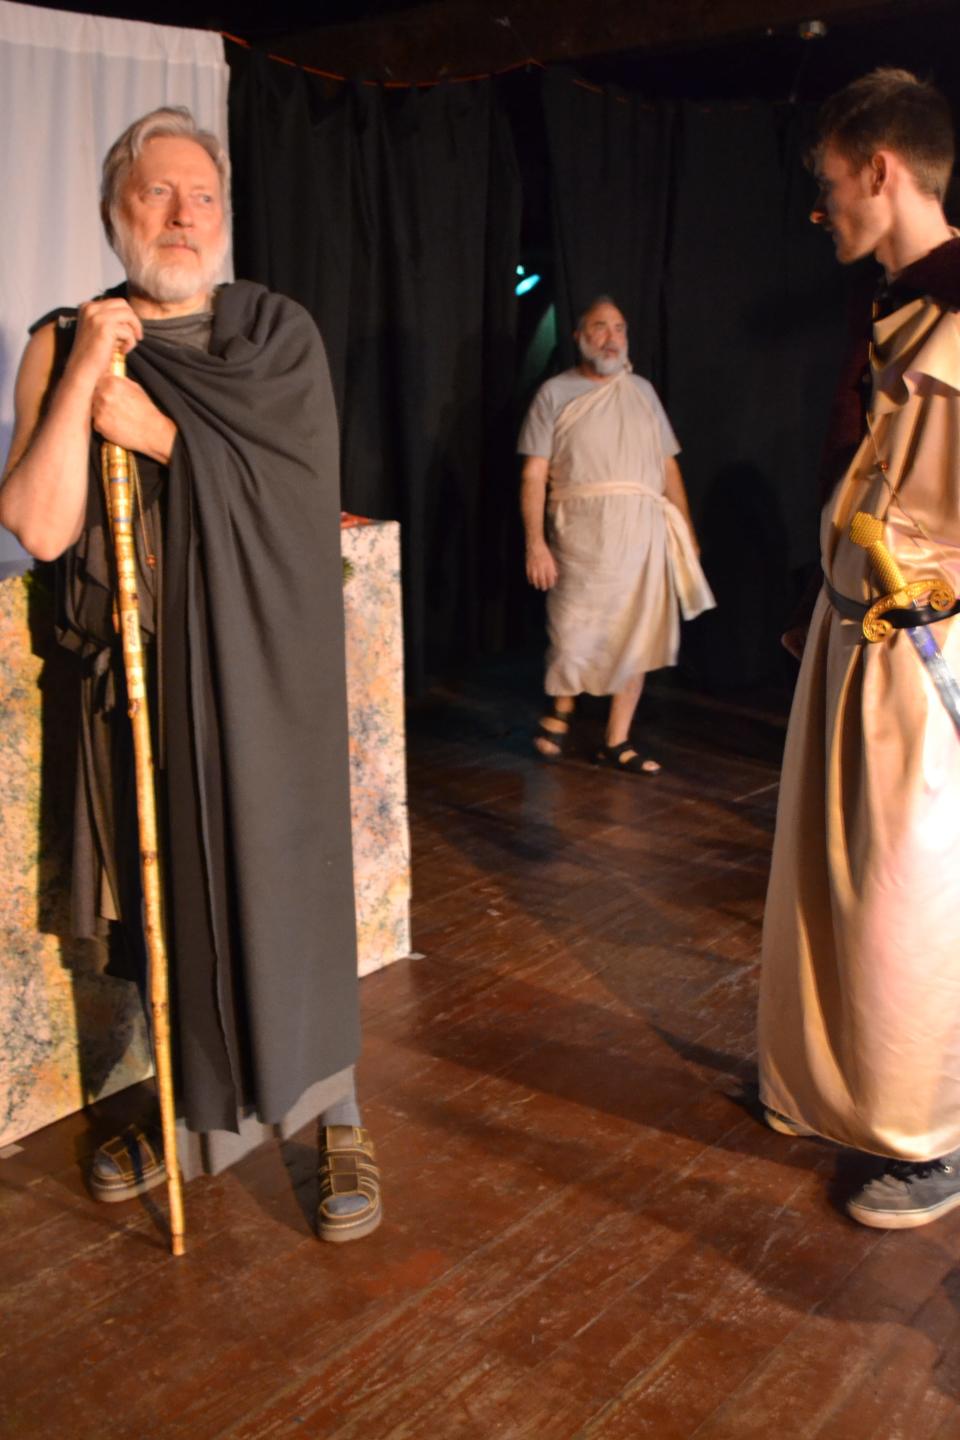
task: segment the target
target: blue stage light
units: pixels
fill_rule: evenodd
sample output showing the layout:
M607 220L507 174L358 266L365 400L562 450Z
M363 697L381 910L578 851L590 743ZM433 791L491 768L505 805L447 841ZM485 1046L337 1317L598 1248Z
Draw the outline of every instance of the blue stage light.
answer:
M515 288L515 295L520 296L532 290L541 280L541 276L537 274L531 274L519 282Z

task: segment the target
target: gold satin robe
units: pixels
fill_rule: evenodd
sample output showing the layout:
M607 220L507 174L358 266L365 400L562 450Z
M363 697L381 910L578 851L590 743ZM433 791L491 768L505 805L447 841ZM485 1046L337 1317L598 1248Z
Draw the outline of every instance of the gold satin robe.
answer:
M960 738L906 633L867 645L858 622L841 619L822 591L811 622L788 731L763 936L759 1032L762 1101L826 1137L864 1151L915 1161L943 1156L960 1145ZM960 592L960 316L920 299L874 324L870 429L823 513L821 539L824 572L837 592L866 603L879 596L867 553L848 540L849 520L860 509L885 519L885 539L907 580L940 575ZM960 679L959 615L931 627L953 673Z

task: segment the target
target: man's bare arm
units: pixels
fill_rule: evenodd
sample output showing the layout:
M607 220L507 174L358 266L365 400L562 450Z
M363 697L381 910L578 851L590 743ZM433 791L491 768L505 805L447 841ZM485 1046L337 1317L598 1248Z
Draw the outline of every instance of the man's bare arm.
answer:
M549 462L545 457L527 456L522 467L521 509L526 539L526 573L529 583L541 590L552 589L557 579L556 562L545 540L544 519Z
M113 442L168 461L176 433L175 425L155 407L138 384L108 373L114 351L128 352L142 336L140 321L125 300L111 299L81 307L76 339L62 377L41 420L41 411L50 382L55 354L55 326L45 326L31 337L24 353L16 383L14 434L0 490L0 522L13 532L31 555L44 560L54 559L76 541L82 530L86 509L91 428Z
M0 522L14 533L28 551L40 559L53 559L77 537L82 523L86 493L87 454L85 445L79 467L82 487L79 499L75 494L78 466L69 434L80 427L66 423L60 426L62 446L57 465L59 480L44 485L40 462L31 464L27 458L33 438L39 433L42 402L48 389L55 356L55 325L51 324L37 331L30 339L23 354L16 381L14 400L14 430L0 490ZM65 534L64 543L56 549L55 540L62 525Z
M694 545L699 555L700 547L691 517L687 494L678 463L674 457L667 457L665 461L665 493L667 498L679 509L687 524Z

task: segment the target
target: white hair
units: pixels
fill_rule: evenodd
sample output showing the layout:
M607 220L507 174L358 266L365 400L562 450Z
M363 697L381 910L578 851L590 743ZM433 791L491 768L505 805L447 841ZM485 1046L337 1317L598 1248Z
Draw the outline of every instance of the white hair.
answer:
M220 182L225 223L229 219L230 201L230 166L227 152L216 135L198 127L190 110L182 105L155 109L132 123L111 146L103 163L100 204L101 216L109 243L115 248L116 212L122 187L129 173L148 141L160 137L180 137L190 139L204 149L215 165Z

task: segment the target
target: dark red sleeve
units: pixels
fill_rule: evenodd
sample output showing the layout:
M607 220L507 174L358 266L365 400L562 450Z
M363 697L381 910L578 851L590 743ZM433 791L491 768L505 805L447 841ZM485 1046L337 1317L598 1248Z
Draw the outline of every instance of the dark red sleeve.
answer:
M846 469L862 437L865 423L866 395L865 377L869 361L869 341L872 320L871 313L873 281L872 275L867 282L856 284L850 294L847 310L847 335L840 375L831 408L820 468L819 496L821 505L826 502L836 483Z

